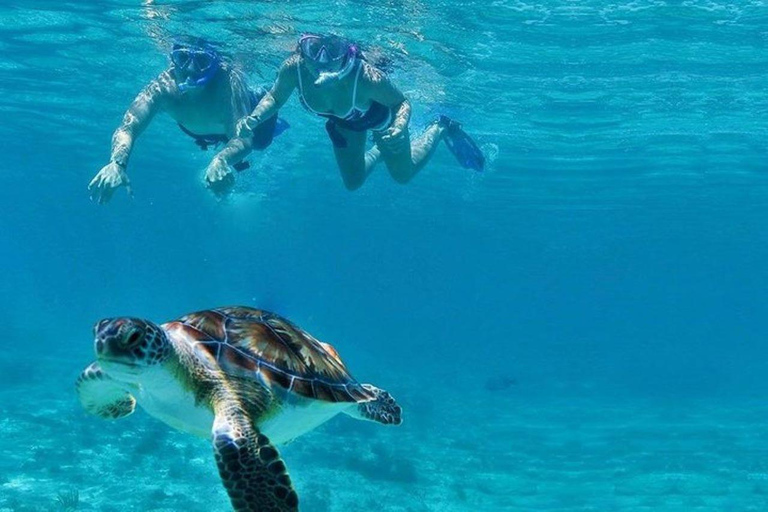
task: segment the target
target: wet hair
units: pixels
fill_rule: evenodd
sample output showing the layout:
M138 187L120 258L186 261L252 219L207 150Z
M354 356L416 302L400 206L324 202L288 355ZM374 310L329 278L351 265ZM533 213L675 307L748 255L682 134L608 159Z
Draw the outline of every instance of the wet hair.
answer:
M387 74L391 73L395 68L393 59L387 55L380 51L376 50L377 51L361 51L361 57L372 66Z
M193 36L183 35L172 38L172 44L186 47L216 51L216 45L205 39L201 37Z
M221 63L231 64L231 60L228 55L221 52L220 45L198 36L181 35L173 38L172 41L172 49L177 46L185 47L197 50L203 50L211 53L215 55Z

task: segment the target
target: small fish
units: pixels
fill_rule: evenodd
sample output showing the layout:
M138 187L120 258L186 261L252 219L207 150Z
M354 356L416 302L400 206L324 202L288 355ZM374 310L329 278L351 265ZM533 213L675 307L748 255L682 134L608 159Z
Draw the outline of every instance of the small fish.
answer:
M486 381L484 386L487 391L494 392L506 391L507 390L514 386L517 386L518 382L516 378L509 376L499 376L490 378Z

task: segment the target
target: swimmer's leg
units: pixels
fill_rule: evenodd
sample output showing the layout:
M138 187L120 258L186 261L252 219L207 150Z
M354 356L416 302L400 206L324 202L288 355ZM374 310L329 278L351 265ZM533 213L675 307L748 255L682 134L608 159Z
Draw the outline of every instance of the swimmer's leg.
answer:
M346 188L350 190L355 190L361 187L373 169L380 159L380 151L374 148L366 153L366 132L349 131L329 123L327 129L333 143L336 160Z
M375 134L374 138L391 175L396 181L403 184L409 182L424 166L431 158L443 137L445 127L438 123L431 123L424 132L411 142L408 128L404 135L406 139L404 146L409 149L399 152L393 152L384 145L378 145L381 134Z

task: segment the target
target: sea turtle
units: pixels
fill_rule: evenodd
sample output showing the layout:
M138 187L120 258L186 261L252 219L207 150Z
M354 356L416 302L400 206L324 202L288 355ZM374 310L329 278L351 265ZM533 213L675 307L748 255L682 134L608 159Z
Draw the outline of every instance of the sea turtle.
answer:
M286 319L272 313L247 307L225 307L193 313L161 325L140 319L126 317L101 320L94 326L96 361L87 367L78 378L76 386L80 401L87 411L103 418L121 418L133 413L137 403L150 414L176 429L211 439L220 476L236 512L298 511L298 498L275 445L289 441L343 412L353 417L393 426L401 423L401 409L389 393L369 384L361 384L353 378L333 347L316 339Z

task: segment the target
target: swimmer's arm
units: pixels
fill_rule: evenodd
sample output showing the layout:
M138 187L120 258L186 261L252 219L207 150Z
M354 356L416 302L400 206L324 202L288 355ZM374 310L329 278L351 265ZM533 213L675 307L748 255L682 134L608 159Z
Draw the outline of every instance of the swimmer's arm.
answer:
M252 150L252 137L237 137L237 124L240 119L248 115L251 107L251 92L247 85L245 78L239 71L233 70L230 73L229 101L231 110L231 118L226 129L226 133L229 140L225 147L215 155L214 159L220 159L227 165L232 165L237 163L249 155Z
M278 72L278 75L274 85L265 95L251 113L245 119L245 123L249 129L253 130L259 124L276 114L279 109L285 104L292 94L298 83L297 74L298 56L294 55L285 61Z
M170 94L169 82L173 81L165 71L159 77L148 84L144 89L134 100L125 114L122 123L113 134L110 160L125 170L135 141L150 123L155 114L163 108Z
M364 91L370 99L390 108L395 112L394 119L391 128L395 129L399 132L406 129L410 120L411 112L411 107L410 103L400 90L379 70L365 63L363 77Z
M220 160L227 165L233 165L241 161L251 153L253 144L253 138L248 138L234 137L228 141L227 145L218 153L215 155L214 160Z

